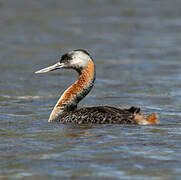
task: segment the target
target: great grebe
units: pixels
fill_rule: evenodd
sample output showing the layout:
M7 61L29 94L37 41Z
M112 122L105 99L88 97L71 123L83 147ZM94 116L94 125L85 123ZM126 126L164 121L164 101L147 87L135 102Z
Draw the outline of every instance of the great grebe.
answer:
M54 65L35 72L36 73L43 73L60 69L64 68L69 69L73 69L77 71L79 76L77 81L66 90L60 98L51 113L48 121L50 122L54 121L55 122L70 123L68 122L81 124L86 123L91 123L104 124L108 123L117 124L157 124L157 119L158 119L156 114L151 114L150 116L146 117L140 113L140 108L136 107L132 107L128 109L121 109L114 107L106 106L84 107L80 109L77 109L77 104L90 92L93 87L95 79L95 66L91 57L89 53L85 50L81 49L77 49L67 53L62 56L59 62Z

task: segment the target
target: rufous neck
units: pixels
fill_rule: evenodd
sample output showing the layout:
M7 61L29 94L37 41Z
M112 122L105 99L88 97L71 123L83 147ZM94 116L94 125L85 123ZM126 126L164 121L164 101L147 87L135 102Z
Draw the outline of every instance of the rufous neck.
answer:
M65 91L58 101L50 115L49 120L49 122L54 120L55 119L62 113L66 111L70 111L76 109L77 105L90 91L93 87L95 78L95 68L94 64L92 60L90 60L86 68L81 71L80 71L79 75L78 80Z

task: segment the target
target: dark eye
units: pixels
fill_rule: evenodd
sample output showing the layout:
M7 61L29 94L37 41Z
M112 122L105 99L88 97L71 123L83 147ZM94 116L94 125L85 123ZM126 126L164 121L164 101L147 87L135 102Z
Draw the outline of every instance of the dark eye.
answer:
M70 61L71 59L72 61L72 58L70 54L66 54L62 55L62 56L60 60L60 63L69 63Z

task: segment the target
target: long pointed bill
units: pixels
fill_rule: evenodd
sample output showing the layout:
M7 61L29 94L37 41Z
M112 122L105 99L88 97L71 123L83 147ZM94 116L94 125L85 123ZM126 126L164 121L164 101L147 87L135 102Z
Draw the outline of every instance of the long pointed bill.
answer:
M44 73L56 70L62 68L63 68L63 64L59 62L55 64L46 68L40 70L35 72L36 74L39 73Z

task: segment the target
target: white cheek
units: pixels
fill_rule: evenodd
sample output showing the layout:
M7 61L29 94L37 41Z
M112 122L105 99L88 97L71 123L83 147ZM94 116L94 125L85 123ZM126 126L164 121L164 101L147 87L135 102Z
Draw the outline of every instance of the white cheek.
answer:
M86 57L85 58L81 57L76 57L73 62L73 65L81 67L85 67L83 68L87 67L88 63L89 63L90 59Z

